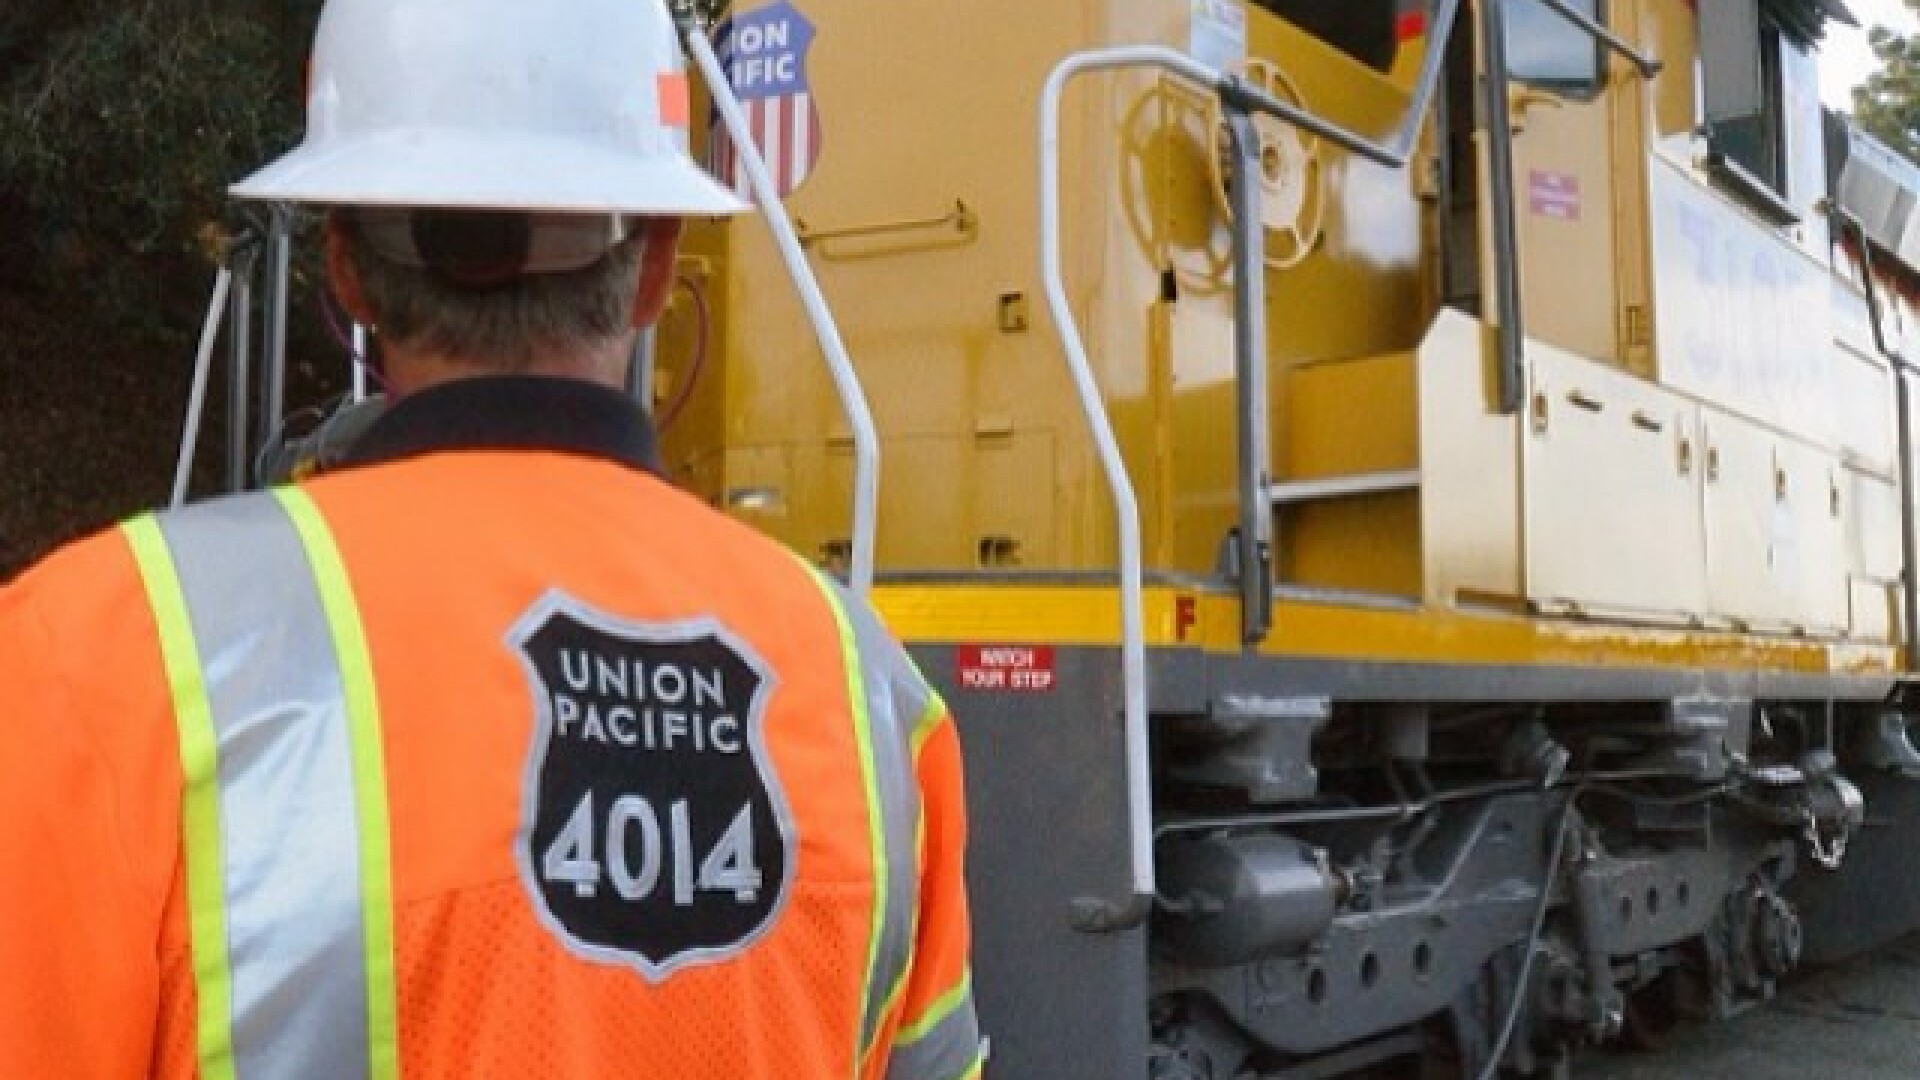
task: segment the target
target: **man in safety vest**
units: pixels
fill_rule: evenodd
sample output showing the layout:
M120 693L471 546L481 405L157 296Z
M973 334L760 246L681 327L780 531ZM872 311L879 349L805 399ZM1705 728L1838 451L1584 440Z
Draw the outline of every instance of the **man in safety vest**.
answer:
M330 0L313 54L307 142L236 189L240 197L328 206L328 274L344 306L377 330L395 403L358 444L349 467L303 484L138 520L60 552L0 596L0 1078L300 1078L966 1078L982 1067L968 975L959 744L944 707L869 612L802 562L659 479L648 424L619 391L634 336L665 304L681 217L743 210L688 159L686 82L673 27L657 0Z

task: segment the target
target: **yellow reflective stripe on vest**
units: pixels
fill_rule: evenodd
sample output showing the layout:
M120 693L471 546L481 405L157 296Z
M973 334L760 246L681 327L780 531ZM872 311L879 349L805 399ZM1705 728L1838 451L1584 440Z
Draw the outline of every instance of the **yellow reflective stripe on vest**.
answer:
M949 709L938 694L929 688L926 701L914 726L911 737L911 756L917 767L923 748L942 720L946 718Z
M839 630L867 797L870 839L875 869L874 910L855 1059L856 1077L871 1053L882 1022L902 994L911 958L917 891L915 840L919 817L918 794L910 758L911 726L923 706L910 689L920 681L868 610L844 602L838 585L804 562L825 596Z
M971 990L971 977L967 974L958 984L930 1006L923 1018L896 1033L885 1080L956 1080L977 1071L981 1065L982 1045Z
M340 559L322 519L303 493L293 491L225 500L127 526L159 625L186 771L182 842L186 852L202 1075L210 1080L393 1080L397 1075L388 829L377 711L364 641Z
M182 774L182 837L192 969L195 977L197 1058L201 1080L234 1080L230 1026L230 988L219 848L219 805L216 784L216 740L187 607L158 525L149 515L124 524L123 531L131 546L157 626L164 667L173 701Z

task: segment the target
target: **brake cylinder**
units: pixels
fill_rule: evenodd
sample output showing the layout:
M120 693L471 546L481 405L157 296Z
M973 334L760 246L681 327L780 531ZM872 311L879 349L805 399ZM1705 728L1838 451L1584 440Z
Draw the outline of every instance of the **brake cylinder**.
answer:
M1214 967L1240 965L1273 953L1297 953L1330 929L1346 891L1338 874L1329 867L1325 852L1286 836L1274 834L1223 834L1171 840L1161 847L1162 899L1157 927L1161 941L1179 960L1199 966Z

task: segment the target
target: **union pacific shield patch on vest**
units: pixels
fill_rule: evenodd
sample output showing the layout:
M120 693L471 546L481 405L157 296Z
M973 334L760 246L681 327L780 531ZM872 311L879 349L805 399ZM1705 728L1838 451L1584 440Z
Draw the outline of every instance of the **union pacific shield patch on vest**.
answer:
M681 967L733 957L766 931L785 901L795 862L793 826L765 744L765 706L773 684L772 674L744 643L713 620L665 624L636 623L607 616L563 594L553 592L522 617L509 637L532 683L534 717L515 852L523 881L542 923L574 953L596 961L629 965L653 982Z

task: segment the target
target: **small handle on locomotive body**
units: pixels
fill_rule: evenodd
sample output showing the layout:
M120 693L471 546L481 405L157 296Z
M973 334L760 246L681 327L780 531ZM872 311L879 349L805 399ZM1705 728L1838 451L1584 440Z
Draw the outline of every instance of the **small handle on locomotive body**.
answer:
M979 228L979 217L964 199L956 199L947 212L935 216L874 222L826 229L815 229L803 220L795 220L796 230L802 246L815 247L834 241L876 237L909 232L951 231L963 240L972 240Z
M1586 411L1596 413L1604 411L1606 405L1602 401L1579 388L1574 388L1567 391L1566 398L1569 404Z

